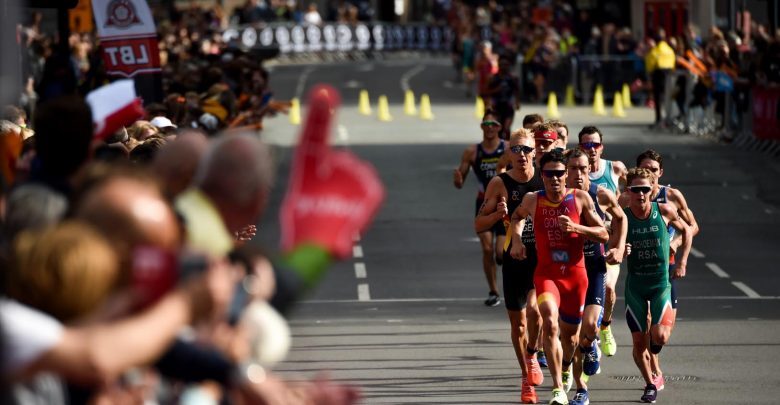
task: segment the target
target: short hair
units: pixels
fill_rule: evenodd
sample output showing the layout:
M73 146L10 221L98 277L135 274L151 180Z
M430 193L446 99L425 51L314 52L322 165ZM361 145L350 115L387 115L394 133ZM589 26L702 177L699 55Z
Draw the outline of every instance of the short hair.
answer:
M564 152L564 157L567 165L570 160L575 159L581 157L589 157L579 148L571 148L573 149L569 149Z
M193 182L207 194L220 196L227 199L240 206L251 203L256 197L258 193L268 193L273 185L274 173L269 147L254 135L247 133L228 135L222 135L214 140L200 162Z
M7 212L3 229L3 233L6 240L11 241L20 233L25 230L37 230L51 226L59 222L65 215L68 209L68 202L65 196L45 186L36 184L23 184L12 191L8 197L7 204Z
M600 142L603 142L603 133L595 126L584 126L578 135L578 140L581 144L582 138L583 136L588 135L594 134L594 133L599 135L599 138Z
M24 232L18 236L13 246L12 261L7 284L9 297L49 314L63 322L67 322L81 318L98 308L113 290L119 274L119 262L116 254L109 244L95 229L84 223L71 220L39 232Z
M157 153L167 142L164 138L158 135L153 135L134 148L132 150L129 154L130 161L134 163L145 164L150 164Z
M160 132L159 128L155 126L148 121L142 120L135 121L131 126L126 129L130 137L140 141L141 139L139 138L144 131L148 129L154 130L155 134Z
M557 132L555 127L549 122L544 122L537 126L534 130L534 132L541 132L550 131L555 132L557 137Z
M566 161L562 152L555 149L543 155L540 161L540 169L543 169L547 163L555 162L560 163L565 166L566 165Z
M497 112L497 111L492 108L489 107L485 109L482 119L483 121L485 120L487 116L492 115L490 116L498 117L499 116Z
M539 114L529 114L524 117L522 122L522 126L525 127L530 124L541 123L539 122L544 122L544 118Z
M653 174L650 170L642 168L635 167L628 170L627 175L627 185L630 186L634 179L647 179L652 182L654 178Z
M567 124L562 121L554 119L552 119L547 121L547 123L551 124L555 129L560 128L562 127L566 129L567 137L569 134L569 130Z
M663 160L661 155L656 151L652 149L648 149L637 156L636 161L636 165L638 168L643 160L648 159L658 162L660 168L663 169Z
M35 137L35 148L45 173L55 173L59 176L69 176L76 172L89 158L90 147L93 137L93 127L92 114L90 108L83 98L75 96L62 96L43 103L38 107L34 119Z
M519 128L512 132L509 139L510 143L521 140L528 139L535 143L534 135L532 131L528 129L523 128Z
M20 120L26 121L27 118L24 110L14 105L9 104L3 108L2 119L10 121L16 124Z

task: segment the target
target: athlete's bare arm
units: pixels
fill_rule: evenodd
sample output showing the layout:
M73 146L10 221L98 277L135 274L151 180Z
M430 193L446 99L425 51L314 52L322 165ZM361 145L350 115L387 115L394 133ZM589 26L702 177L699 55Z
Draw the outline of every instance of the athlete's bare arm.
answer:
M511 164L511 158L510 153L511 153L509 148L507 148L504 152L499 159L499 160L496 167L496 174L499 174L507 171L508 166Z
M470 167L475 158L476 150L476 145L471 145L465 149L462 155L461 161L457 169L454 170L453 175L453 183L456 188L461 189L469 172Z
M601 219L596 212L591 198L584 190L575 190L575 197L577 201L577 205L580 210L580 224L573 222L569 216L563 215L558 217L559 226L562 231L569 233L578 233L589 239L599 243L606 243L610 237Z
M691 229L692 237L697 235L699 232L699 226L682 193L678 190L668 186L668 199L677 206L678 213Z
M526 218L536 211L537 197L536 192L532 193L526 193L524 196L520 206L515 209L511 216L511 223L509 231L511 232L512 244L510 255L517 260L523 260L526 256L526 249L522 242L521 235L523 229L525 225Z
M480 208L477 216L475 219L475 231L478 233L488 231L497 222L502 220L504 215L508 215L506 199L506 191L501 177L495 176L490 181L486 190L483 204Z
M612 192L602 187L599 187L597 196L598 202L603 209L603 211L612 217L611 224L611 232L607 247L606 259L608 263L613 265L622 263L625 252L625 244L628 228L628 223L624 211L620 206L616 197Z
M618 176L618 186L619 190L623 190L627 184L627 169L625 165L622 161L613 161L613 173Z
M692 234L691 229L688 225L678 214L676 207L670 204L657 204L666 223L676 229L680 234L682 239L681 250L682 250L681 257L677 262L672 277L675 278L680 278L685 277L687 268L687 260L690 253L692 242Z

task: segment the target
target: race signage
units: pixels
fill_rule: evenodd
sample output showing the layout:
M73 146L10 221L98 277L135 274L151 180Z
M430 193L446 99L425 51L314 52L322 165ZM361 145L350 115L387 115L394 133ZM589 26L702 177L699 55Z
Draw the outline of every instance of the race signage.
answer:
M99 37L103 51L103 57L106 68L107 74L117 76L132 77L138 74L160 72L160 63L157 36L153 17L146 1L142 0L92 0L93 12Z
M415 24L404 25L398 24L369 24L361 23L354 25L334 23L321 26L309 25L271 24L259 28L249 27L229 28L222 33L223 39L229 45L245 49L277 47L281 53L319 52L324 51L329 52L411 50L447 51L455 37L449 27L433 25ZM483 27L480 33L484 39L489 38L491 34L489 27Z

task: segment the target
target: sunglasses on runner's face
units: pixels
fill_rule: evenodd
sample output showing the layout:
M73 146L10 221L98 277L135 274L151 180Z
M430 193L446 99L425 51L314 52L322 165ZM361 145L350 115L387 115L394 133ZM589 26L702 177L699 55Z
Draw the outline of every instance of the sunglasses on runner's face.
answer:
M529 146L523 145L515 145L510 148L511 151L516 154L521 154L519 153L528 154L535 150L534 149L534 148Z
M583 149L587 150L594 149L599 149L602 145L602 143L596 142L583 142L585 143L580 143L580 147Z
M558 147L551 149L551 152L557 152L562 153L564 152L564 148Z
M482 121L481 124L483 126L491 127L492 126L501 126L501 124L499 122L491 120L484 120L486 121Z
M633 193L640 194L649 194L652 189L650 186L630 186L626 187Z
M565 174L566 170L543 170L542 172L544 176L545 177L550 178L557 177L555 178L560 178Z

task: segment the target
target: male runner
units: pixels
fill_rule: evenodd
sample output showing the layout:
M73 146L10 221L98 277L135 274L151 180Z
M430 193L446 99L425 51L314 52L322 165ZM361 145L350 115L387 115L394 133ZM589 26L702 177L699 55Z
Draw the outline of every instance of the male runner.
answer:
M579 146L588 156L590 167L589 179L595 184L603 186L616 195L620 194L619 187L620 183L625 181L626 166L621 162L605 160L601 158L603 151L603 135L599 129L594 126L585 126L578 135ZM600 333L601 349L606 356L612 356L616 353L617 345L610 327L616 296L615 287L620 269L619 265L613 265L607 264L607 281L606 285L604 311L601 323Z
M525 349L529 341L536 347L541 324L533 282L534 271L537 263L532 221L528 220L523 231L522 240L527 252L525 260L516 260L510 256L511 241L509 238L503 247L504 257L502 271L503 278L504 300L510 323L511 340L523 374L521 397L522 403L536 403L537 397L534 387L543 383L543 375L534 355L529 356ZM503 223L507 228L510 226L508 213L514 211L527 193L543 189L543 185L539 172L533 167L534 149L534 140L531 131L520 128L511 135L509 150L512 157L512 168L507 172L501 173L492 179L488 185L485 195L485 200L475 221L475 228L478 233L487 230L497 223Z
M592 201L586 191L566 188L566 168L563 155L557 151L551 151L541 159L540 164L542 171L544 190L527 194L520 205L511 216L512 244L511 255L518 260L524 259L528 253L521 239L521 231L528 216L532 217L537 250L537 266L534 276L534 281L540 313L542 317L544 334L543 339L553 383L553 395L549 404L567 405L568 399L561 382L561 364L564 357L570 359L573 355L582 314L587 286L587 276L584 263L583 247L586 238L603 244L609 240L608 232L596 212Z
M683 195L680 191L669 186L659 186L660 178L664 174L662 156L656 151L650 149L637 156L636 162L638 167L644 168L654 173L653 188L651 195L654 202L671 204L676 208L679 215L691 229L692 237L695 237L699 231L699 226ZM659 391L664 389L665 381L657 355L650 355L651 366L654 383ZM675 244L680 242L680 238L674 238L674 228L669 227L672 247L670 254L669 271L670 275L673 273L675 264L674 252L676 248ZM675 318L677 313L677 303L676 280L670 277L671 289L671 303ZM623 205L622 199L621 195L621 205Z
M489 181L497 174L497 165L505 149L505 141L499 138L501 124L497 121L498 117L494 110L486 109L481 125L483 140L479 143L469 146L464 150L460 164L453 174L453 183L456 188L461 189L471 166L478 181L478 190L475 209L477 214L484 201L484 194ZM494 307L500 304L500 297L498 293L496 278L496 262L500 264L503 258L500 248L504 244L505 230L503 224L497 223L492 229L478 233L482 252L483 269L490 290L488 298L484 301L484 305ZM494 249L494 238L495 244L499 249Z
M552 119L547 121L550 125L551 124L558 134L558 138L556 143L553 147L558 147L565 150L567 149L569 130L567 125L563 122L559 120L554 120Z
M627 243L631 245L631 252L628 256L628 270L625 283L626 319L632 333L633 351L633 358L646 383L646 387L640 401L654 404L657 396L657 388L653 381L648 353L658 354L669 340L674 322L674 313L671 307L670 287L668 267L670 252L670 236L666 226L670 225L680 232L682 240L681 248L682 252L672 277L677 279L686 275L687 259L691 249L692 233L690 229L671 204L660 204L651 200L654 175L649 170L641 168L632 168L627 175L629 195L629 207L624 209L628 223L628 232ZM648 310L650 314L649 342L647 338L648 329Z
M540 125L544 122L544 117L539 114L529 114L524 116L522 123L523 128L528 129L534 131Z
M612 216L612 229L607 252L602 244L589 241L585 241L584 252L588 283L582 324L579 337L579 350L575 351L574 372L574 380L578 387L575 396L568 405L588 405L589 395L586 379L582 377L582 371L587 376L594 375L599 369L599 354L596 341L599 331L598 319L603 307L606 280L607 264L619 265L624 254L627 223L622 209L618 204L617 197L610 191L591 182L589 178L589 161L582 149L572 149L565 152L567 173L567 187L587 191L593 201L597 213L603 221L606 212ZM569 371L570 359L564 358L562 380L566 392L570 389L572 379Z

